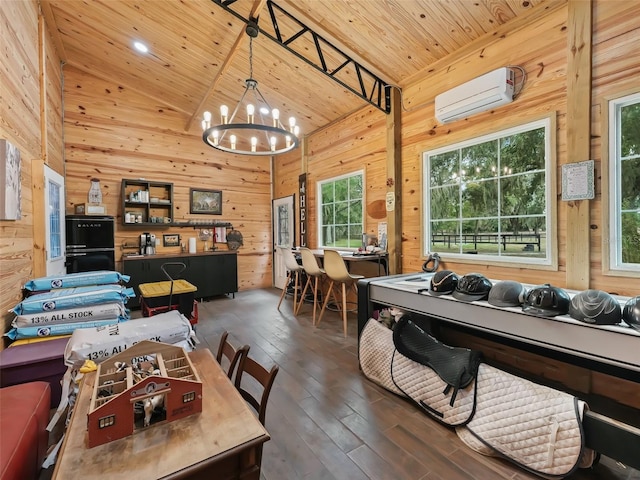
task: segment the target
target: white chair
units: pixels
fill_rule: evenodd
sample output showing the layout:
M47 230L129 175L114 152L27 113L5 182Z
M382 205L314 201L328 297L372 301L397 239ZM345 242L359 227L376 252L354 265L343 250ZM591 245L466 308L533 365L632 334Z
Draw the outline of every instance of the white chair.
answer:
M318 286L321 278L325 275L325 271L319 266L315 256L311 250L305 247L301 247L300 250L302 260L302 264L307 277L304 288L301 295L301 300L298 305L297 315L304 302L305 296L309 287L313 284L313 324L315 327L316 319L316 312L318 304Z
M324 269L330 280L329 288L319 316L318 323L319 325L327 305L332 296L336 305L342 313L344 336L347 337L347 300L348 288L354 291L357 297L356 281L365 277L361 275L350 274L342 257L339 252L331 250L324 250ZM341 296L340 300L336 294L337 284L341 285Z
M293 312L295 316L297 313L298 290L301 286L300 277L300 273L304 271L303 266L297 263L295 256L289 248L283 247L279 247L284 259L286 268L288 271L288 276L279 301L277 308L279 310L283 299L287 292L289 285L293 278L294 285L293 304Z

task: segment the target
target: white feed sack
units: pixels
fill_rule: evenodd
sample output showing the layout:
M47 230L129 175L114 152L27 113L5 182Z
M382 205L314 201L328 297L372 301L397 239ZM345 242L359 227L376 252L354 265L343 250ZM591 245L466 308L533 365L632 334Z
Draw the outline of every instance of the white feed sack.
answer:
M150 317L132 320L108 326L77 330L71 336L65 350L65 365L77 368L81 367L86 360L92 360L97 363L111 356L121 352L143 340L149 340L172 344L189 340L194 334L189 320L175 309L168 312Z
M128 312L124 306L123 302L113 302L104 304L88 305L81 307L56 311L47 311L35 313L17 315L12 322L12 326L16 328L32 327L59 324L76 323L78 322L117 319L123 321L129 318Z

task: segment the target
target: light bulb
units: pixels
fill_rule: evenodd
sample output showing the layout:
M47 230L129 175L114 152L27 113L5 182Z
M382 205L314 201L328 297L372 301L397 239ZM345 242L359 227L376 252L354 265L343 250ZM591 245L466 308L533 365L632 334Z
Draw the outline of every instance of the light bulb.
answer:
M273 126L278 128L279 116L280 113L278 109L274 109L272 110Z
M236 135L230 135L231 150L232 149L236 150Z
M218 130L214 130L212 133L214 145L218 145L219 138L219 134Z
M290 131L293 132L295 127L296 121L294 117L290 117L289 119L289 123Z
M296 125L293 129L293 132L296 137L300 136L299 135L300 130L299 126Z
M248 104L246 108L247 112L247 119L248 123L253 123L254 121L254 114L255 110L254 105L250 104Z
M251 137L251 150L252 152L256 152L257 142L257 138L255 137Z
M223 124L227 124L228 120L228 107L225 105L221 105L220 109L221 119L221 123Z
M206 121L204 120L202 120L201 124L203 131L207 129Z
M276 144L277 140L275 136L272 136L270 139L271 151L275 151L276 149Z
M290 135L286 135L285 140L286 138L286 146L288 149L291 145L291 137Z

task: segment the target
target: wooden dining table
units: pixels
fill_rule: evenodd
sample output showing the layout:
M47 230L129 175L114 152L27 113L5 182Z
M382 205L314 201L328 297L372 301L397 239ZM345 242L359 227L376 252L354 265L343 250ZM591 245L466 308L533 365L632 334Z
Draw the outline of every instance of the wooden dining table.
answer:
M86 375L83 380L70 423L67 428L52 479L67 480L94 478L169 479L246 479L259 480L263 444L271 438L249 406L243 399L208 349L201 349L188 354L203 384L203 405L201 413L170 422L163 422L135 431L133 435L91 448L87 446L87 415L95 378L95 372Z

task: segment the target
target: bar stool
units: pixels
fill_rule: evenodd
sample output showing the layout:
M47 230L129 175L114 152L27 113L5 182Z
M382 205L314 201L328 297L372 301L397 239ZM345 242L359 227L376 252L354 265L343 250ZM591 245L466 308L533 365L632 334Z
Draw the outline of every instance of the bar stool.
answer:
M319 267L318 263L312 251L305 247L301 247L300 250L302 260L302 264L307 277L303 291L302 290L301 300L298 304L298 310L295 315L297 315L304 302L305 295L309 287L313 283L313 294L314 298L313 303L313 324L315 327L316 317L316 311L318 303L318 285L320 280L325 274L325 270Z
M322 307L318 321L319 324L330 298L333 297L335 302L342 314L344 335L347 336L347 286L357 294L356 282L365 277L361 275L350 274L342 257L337 251L329 250L324 250L324 269L330 280L328 292ZM341 284L341 307L335 291L336 284Z
M288 247L279 247L282 253L285 263L286 268L289 273L278 304L277 309L279 310L283 299L287 292L289 284L293 278L294 284L293 309L294 315L297 315L298 290L300 285L300 273L304 271L303 265L298 264L294 254Z

